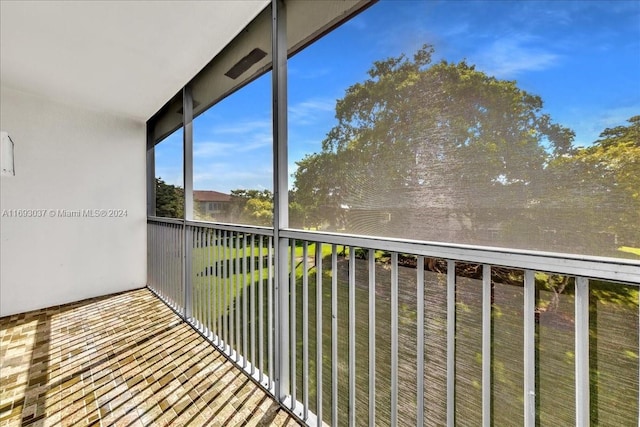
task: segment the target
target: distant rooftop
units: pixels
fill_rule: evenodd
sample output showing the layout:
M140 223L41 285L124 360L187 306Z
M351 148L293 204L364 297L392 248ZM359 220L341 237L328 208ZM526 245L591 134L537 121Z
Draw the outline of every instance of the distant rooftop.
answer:
M194 201L205 202L230 202L232 198L231 195L211 190L193 190L193 197Z

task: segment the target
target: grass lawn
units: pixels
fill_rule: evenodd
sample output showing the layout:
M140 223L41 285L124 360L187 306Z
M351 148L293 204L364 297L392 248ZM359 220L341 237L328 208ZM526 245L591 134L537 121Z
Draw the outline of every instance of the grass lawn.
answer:
M640 248L631 247L625 246L623 246L617 249L622 252L629 253L636 255L640 257Z

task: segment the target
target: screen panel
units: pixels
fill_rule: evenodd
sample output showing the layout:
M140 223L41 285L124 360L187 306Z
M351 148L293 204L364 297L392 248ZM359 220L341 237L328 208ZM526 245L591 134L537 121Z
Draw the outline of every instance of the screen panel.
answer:
M291 225L297 228L432 241L640 259L639 134L640 90L636 76L640 74L640 29L633 23L640 12L637 2L546 2L455 2L381 1L296 54L288 64L289 104L290 211Z

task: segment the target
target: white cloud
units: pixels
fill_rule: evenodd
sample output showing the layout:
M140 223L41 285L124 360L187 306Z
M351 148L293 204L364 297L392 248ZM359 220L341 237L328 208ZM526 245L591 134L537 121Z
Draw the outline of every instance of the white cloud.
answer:
M203 158L229 157L242 153L246 153L266 147L270 147L272 139L271 129L264 131L259 127L248 125L245 132L240 132L241 125L237 125L237 130L230 127L224 131L233 135L225 136L225 142L219 141L194 141L194 159Z
M315 79L326 76L332 73L333 71L332 69L327 67L319 68L316 67L312 68L306 68L302 70L291 66L288 70L288 75L300 79L308 80L311 79Z
M234 148L234 145L230 143L218 142L195 142L193 154L195 158L200 157L213 157L217 156L224 155Z
M211 128L211 132L215 134L246 134L257 131L264 131L265 129L270 130L272 125L271 120L252 120L254 121L235 122L232 124L221 126L217 125Z
M294 122L296 125L313 123L319 119L321 115L334 112L335 110L335 100L332 100L324 98L312 98L289 106L288 112L290 121Z
M468 22L461 22L456 24L442 27L442 31L438 31L438 34L441 34L441 38L445 39L454 37L456 36L465 35L469 33L470 26Z
M239 188L262 189L271 188L272 176L272 171L261 162L259 166L253 161L249 160L243 167L238 167L238 164L233 163L213 162L202 164L198 166L199 172L194 173L194 188L200 190L207 189L219 191L228 193L230 190Z
M262 148L267 147L272 145L272 133L263 132L251 135L234 145L234 149L240 153L244 153Z
M500 78L510 78L527 71L538 71L547 69L552 67L560 60L560 55L541 48L534 45L532 38L520 35L496 40L487 47L477 53L471 58L471 62L477 64L479 70Z
M581 110L577 110L574 114L576 117L573 122L573 128L576 133L575 145L580 146L588 146L597 140L604 129L628 125L627 120L636 114L640 109L640 104L609 109L605 111L595 111L593 112Z

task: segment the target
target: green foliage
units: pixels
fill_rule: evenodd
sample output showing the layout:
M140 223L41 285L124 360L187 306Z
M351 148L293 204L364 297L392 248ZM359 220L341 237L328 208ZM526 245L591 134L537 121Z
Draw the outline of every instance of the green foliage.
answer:
M243 216L250 219L250 222L254 224L268 226L273 223L273 201L255 198L250 198L246 203L243 209Z
M541 189L545 194L544 202L547 207L559 208L565 211L582 211L580 222L568 221L564 224L565 230L596 229L600 232L617 236L618 244L630 246L640 246L640 116L635 116L628 119L629 125L605 129L591 147L573 149L569 154L554 159L549 166L547 176L547 188ZM603 226L601 217L606 214L608 222ZM613 255L620 256L619 252Z
M244 189L231 190L232 202L232 217L242 222L255 225L270 226L273 224L273 193L268 190Z
M296 228L304 228L305 224L305 217L304 210L303 206L299 203L290 201L289 206L289 218L290 226Z
M295 200L300 206L305 226L360 233L432 240L444 239L465 243L485 244L487 238L498 239L501 246L602 255L621 256L618 246L640 247L640 116L630 117L628 125L605 129L591 147L573 148L574 131L555 123L543 111L543 99L519 88L516 82L490 76L464 61L432 63L433 48L425 45L411 57L404 55L374 62L366 80L352 85L336 103L336 124L326 135L320 152L308 155L300 161L293 176Z
M155 181L156 183L156 216L174 218L184 218L184 190L180 187L165 183L159 176Z
M273 226L273 221L274 208L273 199L273 193L268 190L244 189L231 190L233 217L243 222L263 226ZM295 194L290 194L289 213L290 226L298 228L304 227L305 221L305 217L303 208L301 204L295 201Z
M460 224L469 229L505 217L503 205L525 207L530 197L530 183L540 178L551 155L541 141L546 141L554 153L566 153L574 136L572 131L552 123L548 115L542 113L542 99L517 87L516 82L496 79L465 63L431 63L432 47L424 46L410 58L404 55L375 62L366 81L354 84L336 104L337 125L328 133L321 152L309 155L299 162L294 178L296 190L309 222L318 224L324 221L337 228L344 222L345 207L367 209L397 200L395 208L425 210L425 201L444 196L443 208L460 218Z

